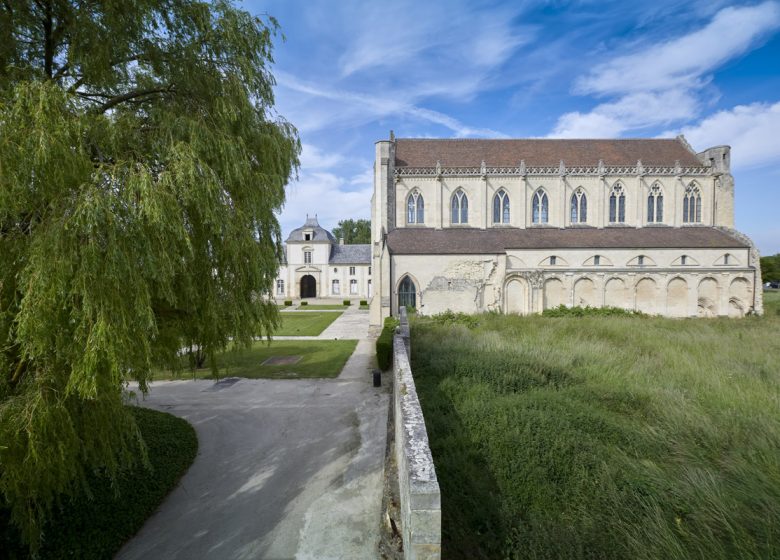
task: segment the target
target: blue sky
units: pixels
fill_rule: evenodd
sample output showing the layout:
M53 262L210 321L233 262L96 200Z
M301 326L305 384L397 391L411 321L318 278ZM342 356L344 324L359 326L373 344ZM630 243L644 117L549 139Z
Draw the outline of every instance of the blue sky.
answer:
M302 223L307 213L317 213L322 226L333 228L341 218L370 218L371 174L375 141L387 138L391 129L400 137L569 137L584 138L673 136L682 132L697 151L720 144L732 145L732 168L736 183L736 227L753 238L763 254L780 253L780 1L745 3L691 0L542 2L460 1L285 0L245 1L242 6L254 13L274 15L279 21L286 40L275 42L276 110L298 128L304 147L299 180L288 187L288 198L280 219L285 234Z

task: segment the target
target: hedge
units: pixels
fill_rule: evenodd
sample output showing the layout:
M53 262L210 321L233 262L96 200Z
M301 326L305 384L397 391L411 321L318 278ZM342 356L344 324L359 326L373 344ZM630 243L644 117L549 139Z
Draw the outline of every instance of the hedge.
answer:
M387 317L384 322L384 326L376 342L376 352L378 365L381 370L385 371L389 369L392 364L393 346L393 337L396 328L400 323L395 317Z
M185 421L169 414L139 407L129 407L147 446L152 472L140 466L118 479L116 488L112 487L110 479L94 474L89 482L92 498L84 493L71 497L62 497L62 504L44 528L44 538L39 558L76 558L83 560L112 558L129 538L137 533L190 466L196 456L198 444L194 429ZM0 558L19 559L30 557L27 548L21 542L19 534L10 523L7 509L0 508Z
M351 305L351 301L348 299L344 299L343 301L343 305L345 306L349 306Z

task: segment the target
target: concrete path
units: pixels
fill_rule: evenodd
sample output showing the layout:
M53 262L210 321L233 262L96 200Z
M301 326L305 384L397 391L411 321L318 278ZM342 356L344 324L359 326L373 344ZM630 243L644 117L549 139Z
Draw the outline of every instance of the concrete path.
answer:
M315 380L224 380L216 384L205 380L154 383L143 405L176 414L190 421L197 431L200 446L197 458L178 486L138 533L118 554L118 560L153 559L365 559L376 558L380 526L384 455L389 398L387 387L373 388L370 371L374 365L373 340L366 338L368 313L360 312L362 323L352 325L363 337L338 378Z

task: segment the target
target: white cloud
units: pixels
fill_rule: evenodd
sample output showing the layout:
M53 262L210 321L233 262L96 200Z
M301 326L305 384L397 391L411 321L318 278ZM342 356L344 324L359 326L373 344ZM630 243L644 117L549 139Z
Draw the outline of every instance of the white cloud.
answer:
M337 225L339 220L352 218L357 219L361 218L370 219L370 203L373 187L371 181L356 190L349 190L352 179L346 179L330 172L317 171L302 174L300 180L288 186L286 203L280 216L279 221L285 236L293 229L300 226L305 222L307 214L312 215L316 213L320 224L327 229L331 229Z
M341 164L344 162L344 157L339 154L331 153L326 154L316 146L307 143L303 143L301 157L301 169L329 169Z
M645 92L629 94L614 102L600 104L588 113L572 112L564 114L559 118L555 130L550 136L554 138L599 138L618 137L628 130L634 130L662 123L669 123L685 119L698 112L698 103L694 96L684 90L672 90L660 93Z
M696 125L684 127L680 130L668 133L667 136L682 133L691 144L699 149L724 144L732 146L732 167L737 168L747 168L771 164L780 165L780 144L777 140L778 131L780 131L780 101L773 104L765 103L757 103L737 106L732 109L718 112L706 118Z
M780 26L780 6L775 0L753 6L725 8L717 12L709 24L686 35L653 44L630 54L619 56L598 66L575 82L575 92L605 96L616 96L615 100L601 103L588 112L570 112L560 116L550 137L618 137L629 131L687 121L698 116L704 102L705 88L711 81L710 73L726 62L743 54L758 44L761 39Z
M774 1L751 6L726 8L718 12L707 26L687 35L653 45L638 52L618 57L596 67L593 71L576 82L576 91L585 94L609 94L639 91L655 91L671 88L699 88L701 77L730 60L748 51L758 40L780 27L780 6Z

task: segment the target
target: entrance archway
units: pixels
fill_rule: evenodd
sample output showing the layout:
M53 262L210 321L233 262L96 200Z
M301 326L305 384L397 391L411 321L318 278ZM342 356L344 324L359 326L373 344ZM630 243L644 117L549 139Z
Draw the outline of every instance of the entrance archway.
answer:
M314 277L310 275L306 275L301 278L300 283L300 298L312 298L316 297L316 281Z

